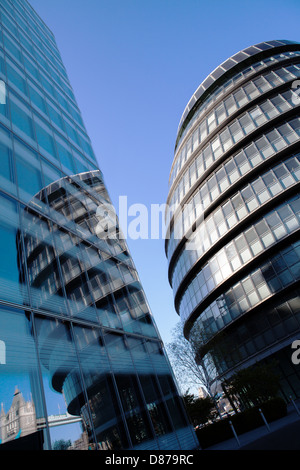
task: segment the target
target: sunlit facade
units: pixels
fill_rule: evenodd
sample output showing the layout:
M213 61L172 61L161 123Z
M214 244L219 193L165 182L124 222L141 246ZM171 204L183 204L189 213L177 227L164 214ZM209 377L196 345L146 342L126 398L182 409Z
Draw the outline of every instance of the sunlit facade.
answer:
M300 82L300 44L289 41L271 41L252 46L236 54L224 62L207 77L195 92L184 111L179 126L169 184L168 204L171 208L169 231L170 237L166 239L166 252L169 264L169 280L174 292L175 307L184 325L186 338L198 342L198 360L209 366L213 357L215 370L211 380L228 378L238 368L248 366L262 360L276 360L281 378L281 393L287 399L291 396L300 397L300 367L291 362L292 340L300 338L300 304L299 291L300 269L300 244L299 240L300 206L299 184L300 174L300 124L299 111L300 99L295 91Z
M0 0L0 81L6 85L0 101L0 260L0 449L81 449L85 450L194 449L197 444L193 430L188 421L160 338L127 246L118 229L113 235L107 228L106 219L110 200L53 35L26 0Z

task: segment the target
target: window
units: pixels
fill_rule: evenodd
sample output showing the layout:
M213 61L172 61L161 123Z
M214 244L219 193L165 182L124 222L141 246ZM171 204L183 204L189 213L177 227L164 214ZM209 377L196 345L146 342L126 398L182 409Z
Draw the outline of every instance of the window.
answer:
M6 131L0 127L0 145L1 165L0 184L2 188L11 193L16 194L16 189L14 183L13 157L12 154L12 142L10 134Z
M34 83L29 83L29 93L32 104L37 107L39 111L41 111L47 115L47 112L45 100L43 94L39 89L32 84Z
M7 67L7 76L8 80L17 90L17 91L21 92L26 95L28 95L27 94L26 82L24 74L14 66L7 60L6 69Z
M27 147L19 142L15 141L15 153L17 173L18 183L19 188L20 196L26 203L37 193L42 189L43 185L41 178L41 170L39 158L37 154L32 151Z
M52 130L43 122L35 116L35 123L37 139L39 146L40 152L44 154L53 158L57 159L57 155L53 136Z
M36 147L33 122L32 117L25 106L15 97L10 93L10 102L11 114L13 129L17 127L16 131L21 133L22 137L32 145Z

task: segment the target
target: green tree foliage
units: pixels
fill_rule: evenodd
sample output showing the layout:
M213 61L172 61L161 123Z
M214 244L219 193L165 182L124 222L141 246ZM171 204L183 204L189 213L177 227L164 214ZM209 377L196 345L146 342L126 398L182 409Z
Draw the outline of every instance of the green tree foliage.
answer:
M209 420L214 420L217 414L215 407L215 404L212 398L208 396L204 398L198 398L191 394L190 395L188 391L183 395L183 399L185 404L186 410L194 426L201 424L205 424Z
M239 402L239 404L247 408L252 406L259 405L274 397L278 394L279 386L279 378L274 371L274 364L261 363L238 371L225 384L227 392L235 402Z
M68 440L60 439L55 441L52 446L53 450L67 450L71 445L72 444L70 440Z

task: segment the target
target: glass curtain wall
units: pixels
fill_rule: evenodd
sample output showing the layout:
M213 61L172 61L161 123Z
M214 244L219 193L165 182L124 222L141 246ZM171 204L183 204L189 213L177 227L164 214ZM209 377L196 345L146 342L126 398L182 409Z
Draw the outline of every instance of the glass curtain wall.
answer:
M0 340L0 449L76 449L89 450L160 449L191 449L197 447L195 437L184 411L163 346L126 244L118 230L113 238L105 229L105 210L111 203L69 81L52 33L26 0L0 0L0 77L2 90L0 108Z

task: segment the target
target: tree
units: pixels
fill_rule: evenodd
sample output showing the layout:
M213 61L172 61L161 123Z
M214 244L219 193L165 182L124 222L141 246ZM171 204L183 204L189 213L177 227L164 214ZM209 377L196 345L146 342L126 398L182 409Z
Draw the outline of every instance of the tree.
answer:
M68 450L68 448L72 445L71 440L67 440L61 439L60 440L56 440L52 445L53 450Z
M176 377L179 385L182 391L186 390L186 386L199 387L204 387L210 397L214 397L216 393L216 385L212 387L211 382L210 374L203 362L201 364L196 362L197 349L197 345L195 341L189 341L184 337L182 324L180 321L172 331L172 342L166 345L166 349Z
M205 424L209 419L213 420L216 416L216 412L214 400L208 396L204 398L198 398L191 394L189 394L189 389L182 397L188 414L194 426L201 424Z
M189 332L189 336L188 341L184 336L182 323L178 323L172 331L172 342L166 345L167 352L176 377L182 392L189 386L199 386L204 388L208 395L214 401L216 410L221 418L218 402L226 388L221 391L220 382L218 379L218 370L222 370L225 362L227 368L232 367L240 360L239 354L232 346L232 336L225 330L216 332L207 322L205 325L200 321L196 321ZM237 411L234 402L229 394L224 393L233 409Z
M279 388L279 376L274 371L274 363L260 363L238 371L226 382L226 387L227 391L236 402L240 402L245 407L249 407L259 405L271 398L275 397L277 395Z

